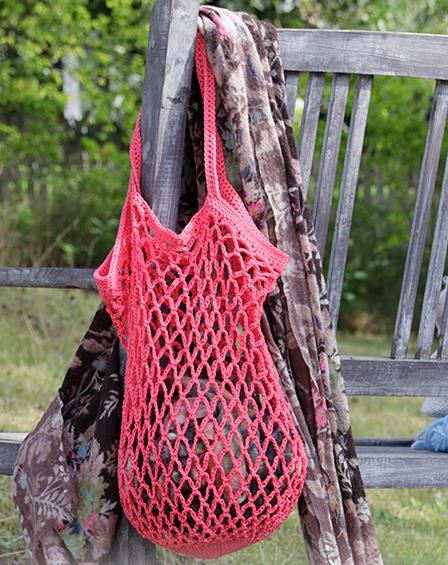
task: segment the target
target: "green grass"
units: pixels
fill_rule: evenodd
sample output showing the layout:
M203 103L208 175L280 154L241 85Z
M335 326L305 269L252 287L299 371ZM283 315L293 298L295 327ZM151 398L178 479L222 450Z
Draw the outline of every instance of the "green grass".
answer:
M59 291L0 289L0 431L26 431L32 429L54 395L83 333L87 327L98 302L97 295L75 291ZM384 559L387 565L446 565L448 561L448 490L401 489L397 490L369 490L368 494ZM350 398L354 436L393 436L412 437L429 420L420 413L421 399L391 398ZM222 565L243 565L255 563L274 565L298 564L307 562L297 517L294 513L282 527L268 539L245 550L225 557L216 562ZM11 477L0 477L0 565L27 563L26 554L11 497ZM388 336L340 334L339 343L342 354L389 355L389 341ZM160 562L169 565L185 563L185 559L165 551L159 551Z

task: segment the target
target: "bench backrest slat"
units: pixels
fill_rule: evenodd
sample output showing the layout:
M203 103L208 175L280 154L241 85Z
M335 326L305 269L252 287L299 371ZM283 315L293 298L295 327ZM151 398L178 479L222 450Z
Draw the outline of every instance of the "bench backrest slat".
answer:
M331 93L329 102L321 156L314 200L314 218L316 237L323 260L330 216L333 193L336 178L340 144L343 130L345 112L350 84L350 76L346 74L335 74L333 78Z
M287 108L289 117L292 123L294 120L294 113L297 96L299 77L300 79L300 73L296 72L288 72L285 77L287 104Z
M300 128L298 150L301 163L305 192L309 190L312 175L316 168L313 163L322 104L325 73L333 73L333 80L314 197L314 214L316 235L321 253L324 258L336 180L343 122L346 109L350 75L358 75L357 90L353 104L334 229L328 275L329 299L333 322L337 324L363 141L374 75L437 79L428 126L399 301L390 356L401 360L407 356L422 266L447 115L448 55L448 37L440 35L324 30L279 30L280 47L286 75L310 72ZM435 329L436 307L439 297L447 248L447 217L445 199L447 172L444 178L421 315L416 356L423 359L430 356ZM441 333L438 354L440 358L447 358L448 338L445 325ZM295 88L289 87L288 108L293 109L292 93Z
M362 75L358 77L355 99L353 105L342 177L334 232L333 236L329 268L328 279L330 310L334 327L337 327L337 323L341 298L347 251L359 170L361 159L364 137L372 88L372 77L368 75Z
M436 224L434 232L426 283L421 318L417 340L416 357L423 359L430 358L436 320L439 296L444 272L448 241L448 160L447 158L438 208Z
M420 274L430 217L431 207L448 110L448 82L437 81L434 93L419 181L413 219L409 241L404 273L397 314L391 354L392 358L402 358L406 357L411 330Z
M307 88L298 142L298 154L300 162L304 189L306 194L308 191L309 183L314 157L315 145L325 81L325 75L322 73L310 73Z
M278 30L284 68L289 71L310 72L328 72L425 78L448 80L448 36L440 35L369 31L324 30L306 29L297 30L287 29Z
M439 345L437 351L437 359L448 359L448 292L446 292L442 318L441 324L441 328L439 340Z
M142 194L146 201L150 203L161 224L171 229L176 229L181 188L181 175L183 159L187 110L193 69L199 0L178 0L174 1L158 0L153 8L147 52L140 128L142 141L142 171L141 176ZM129 524L123 515L117 535L118 545L115 562L139 565L155 563L155 547L147 540L143 540ZM124 377L125 350L120 347L120 357L122 364L120 376Z

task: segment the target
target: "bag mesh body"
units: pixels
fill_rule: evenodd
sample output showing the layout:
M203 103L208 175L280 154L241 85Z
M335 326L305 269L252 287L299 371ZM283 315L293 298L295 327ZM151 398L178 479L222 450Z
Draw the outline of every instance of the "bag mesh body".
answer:
M287 264L287 255L273 246L256 228L237 193L227 181L219 138L216 131L214 77L207 61L204 40L198 33L196 52L196 68L204 100L204 142L207 195L204 204L179 235L161 225L140 192L141 146L138 121L131 143L132 174L115 246L95 274L97 286L128 352L118 470L121 502L126 516L141 535L171 550L191 556L213 558L249 545L269 535L288 517L300 495L307 470L304 450L260 327L263 303Z

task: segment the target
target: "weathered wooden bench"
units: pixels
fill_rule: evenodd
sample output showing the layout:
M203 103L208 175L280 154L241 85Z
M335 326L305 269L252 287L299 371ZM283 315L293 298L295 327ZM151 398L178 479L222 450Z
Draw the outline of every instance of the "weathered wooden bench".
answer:
M330 305L333 321L337 325L352 218L364 137L374 76L379 75L434 79L435 87L421 168L390 358L343 356L343 370L348 394L354 396L448 396L448 300L444 310L444 319L437 359L430 359L434 333L437 301L441 284L448 242L448 166L445 172L432 242L430 262L424 295L415 359L407 356L425 244L430 223L431 207L448 109L448 36L399 33L319 30L279 30L282 57L286 74L289 113L293 117L300 74L308 75L298 146L305 189L309 187L313 171L317 171L315 182L314 212L318 242L323 253L326 243L351 76L356 75L356 89L352 106L329 262L328 281ZM145 75L142 110L143 167L142 174L143 194L152 204L162 223L173 229L176 223L187 104L192 70L198 4L196 0L158 0L153 10ZM410 450L411 438L358 438L357 443L362 473L367 488L448 487L448 455ZM8 269L0 269L0 286L95 289L91 269ZM123 519L117 539L118 563L149 563L154 557L152 545L139 539L127 522ZM11 474L22 435L2 433L0 437L0 473ZM324 141L319 163L313 165L316 137L321 111L325 77L332 74L331 94L326 114Z

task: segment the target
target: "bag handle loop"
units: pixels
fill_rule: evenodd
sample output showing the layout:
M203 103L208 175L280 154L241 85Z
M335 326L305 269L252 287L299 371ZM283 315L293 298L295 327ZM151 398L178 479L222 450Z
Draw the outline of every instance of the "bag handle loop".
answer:
M207 193L213 197L222 197L221 190L225 181L223 177L225 173L224 161L221 142L217 129L216 122L216 108L215 79L208 59L205 41L198 29L196 41L195 60L196 70L203 100L204 118L204 163Z

